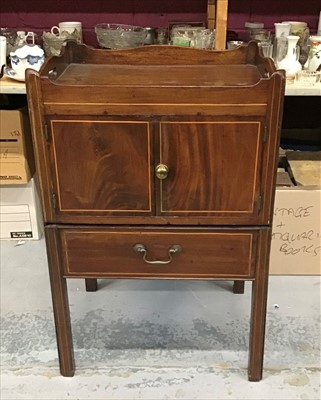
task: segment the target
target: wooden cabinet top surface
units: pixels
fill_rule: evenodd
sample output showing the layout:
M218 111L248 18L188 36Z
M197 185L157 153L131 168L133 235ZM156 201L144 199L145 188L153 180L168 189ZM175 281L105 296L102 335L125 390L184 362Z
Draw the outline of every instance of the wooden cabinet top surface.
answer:
M256 43L252 42L247 46L242 46L235 50L213 51L171 46L146 46L134 49L112 50L94 49L84 45L78 45L73 42L69 42L61 56L49 58L40 71L39 75L42 80L48 79L56 85L77 86L115 85L122 86L151 86L155 85L166 86L245 86L252 86L263 80L269 79L276 71L274 64L271 60L262 56Z
M215 51L171 46L145 46L133 49L113 50L95 49L69 41L62 56L49 58L39 72L27 70L26 81L30 96L41 96L46 114L71 114L86 115L139 114L170 115L203 113L207 114L220 113L224 115L237 111L229 107L235 106L240 114L264 115L267 105L274 96L275 91L284 92L285 77L283 71L277 71L271 59L263 57L255 41L234 50ZM262 108L255 110L241 110L241 105ZM176 108L186 104L185 110ZM146 105L153 107L147 110ZM128 108L131 104L134 108ZM120 110L120 106L126 107ZM82 103L84 108L79 107Z
M185 86L243 86L256 84L260 81L261 76L257 68L252 65L231 65L228 69L223 65L134 65L125 65L81 64L69 64L54 82L59 85L87 85L91 86L96 85L121 86Z

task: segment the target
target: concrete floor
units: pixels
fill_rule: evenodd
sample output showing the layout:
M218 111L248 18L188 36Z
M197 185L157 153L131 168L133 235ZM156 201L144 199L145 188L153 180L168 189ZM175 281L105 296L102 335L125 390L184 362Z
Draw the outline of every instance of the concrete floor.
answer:
M271 277L268 306L264 376L260 383L247 382L247 366L251 284L247 282L245 295L235 295L231 292L232 284L228 282L190 281L150 281L108 280L100 281L100 290L95 293L85 293L83 280L68 281L77 370L74 378L62 378L59 373L44 240L30 241L17 246L17 242L1 242L1 399L222 399L287 399L320 399L320 277Z

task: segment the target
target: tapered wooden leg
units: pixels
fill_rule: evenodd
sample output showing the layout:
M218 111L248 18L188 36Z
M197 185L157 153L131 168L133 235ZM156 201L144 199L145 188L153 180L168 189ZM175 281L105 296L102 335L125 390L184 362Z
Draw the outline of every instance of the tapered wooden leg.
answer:
M91 278L87 278L85 279L85 283L86 291L89 292L93 292L97 291L98 287L98 284L97 279Z
M248 375L250 381L258 381L262 379L264 352L265 330L268 287L269 258L271 231L272 230L268 229L260 232L259 237L258 255L256 268L255 279L252 284L252 302L251 323L250 334Z
M234 281L233 288L233 293L236 294L244 294L244 292L245 282L243 281L236 281L238 280Z
M54 227L46 227L45 230L47 251L51 289L54 315L60 368L60 371L63 376L70 377L74 375L75 367L74 362L73 345L71 328L67 286L66 280L63 276L62 271L62 266L60 260L60 252L57 240L57 229Z

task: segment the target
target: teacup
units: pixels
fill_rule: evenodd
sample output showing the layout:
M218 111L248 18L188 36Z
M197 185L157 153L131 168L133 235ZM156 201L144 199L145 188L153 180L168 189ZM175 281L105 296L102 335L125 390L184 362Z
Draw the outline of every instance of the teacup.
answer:
M31 68L39 72L41 66L44 61L44 51L37 45L25 45L19 48L15 51L10 53L11 65L12 68L15 72L18 78L24 79L26 69Z
M75 22L71 21L73 22L60 22L57 26L53 26L51 29L51 33L57 36L73 36L78 42L82 42L82 23L80 22Z

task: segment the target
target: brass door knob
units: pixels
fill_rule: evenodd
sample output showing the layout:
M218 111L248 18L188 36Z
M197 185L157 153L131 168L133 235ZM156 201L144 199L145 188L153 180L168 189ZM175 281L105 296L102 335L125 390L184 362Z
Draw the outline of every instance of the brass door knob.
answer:
M168 175L169 169L165 164L161 164L161 163L157 165L155 169L157 178L161 180L162 180L166 179Z

